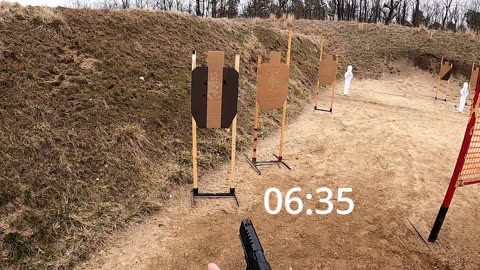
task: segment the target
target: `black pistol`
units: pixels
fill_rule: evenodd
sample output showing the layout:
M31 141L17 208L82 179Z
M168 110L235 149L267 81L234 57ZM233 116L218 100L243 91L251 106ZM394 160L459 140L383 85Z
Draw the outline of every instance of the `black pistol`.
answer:
M246 265L246 270L272 270L264 255L262 246L253 225L252 221L249 219L245 219L241 221L240 230L240 238L244 251L245 258L247 266Z

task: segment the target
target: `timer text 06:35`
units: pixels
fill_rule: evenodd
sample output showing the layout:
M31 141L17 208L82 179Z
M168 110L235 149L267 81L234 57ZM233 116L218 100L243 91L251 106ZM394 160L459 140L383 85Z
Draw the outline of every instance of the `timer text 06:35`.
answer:
M314 197L319 199L317 200L326 206L321 209L306 209L305 213L312 216L313 212L320 215L326 215L332 213L334 206L331 200L333 196L333 192L330 188L322 187L316 190L315 196L309 193L304 197L307 199L307 203L311 201ZM267 213L274 215L278 214L282 210L283 200L282 192L278 188L272 187L267 189L264 196L264 203ZM303 209L303 203L302 199L293 193L301 192L301 187L296 187L289 190L288 191L285 196L285 208L289 214L296 215L301 213ZM345 196L348 193L352 192L352 188L338 188L337 197L337 202L342 202L349 208L343 209L336 209L336 213L342 215L350 214L354 208L354 204L353 200ZM276 196L276 205L270 205L270 196Z

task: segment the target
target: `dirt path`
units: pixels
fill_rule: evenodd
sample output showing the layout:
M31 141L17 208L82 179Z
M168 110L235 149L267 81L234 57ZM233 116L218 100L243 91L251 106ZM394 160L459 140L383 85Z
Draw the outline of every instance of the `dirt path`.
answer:
M195 208L190 208L189 185L175 191L168 207L156 216L134 225L112 237L103 249L77 268L82 269L206 269L207 262L215 262L224 270L244 268L243 252L238 237L238 227L242 218L248 217L253 220L273 269L362 269L480 269L480 236L477 223L480 217L479 186L469 186L458 190L438 241L429 249L414 230L407 219L412 220L420 230L428 230L433 222L447 187L458 153L468 115L454 112L454 102L435 102L432 97L433 80L430 75L419 74L380 81L366 80L354 81L350 97L336 96L333 114L312 112L310 106L301 117L289 124L286 133L285 157L293 169L271 167L258 177L245 161L242 155L238 155L238 182L237 189L241 207L237 208L232 200L200 200ZM324 216L301 214L291 215L284 209L276 216L267 214L263 205L265 190L270 187L277 187L285 194L290 188L301 187L303 193L313 193L318 187L328 187L334 190L340 187L349 187L353 189L351 196L355 203L355 210L348 216L333 214ZM215 183L227 183L228 167L226 164L215 173L202 176L200 186L212 191ZM278 136L259 141L259 156L265 159L278 148ZM304 200L304 209L315 208L315 203ZM334 201L335 208L346 208L343 204ZM323 204L316 203L317 209Z

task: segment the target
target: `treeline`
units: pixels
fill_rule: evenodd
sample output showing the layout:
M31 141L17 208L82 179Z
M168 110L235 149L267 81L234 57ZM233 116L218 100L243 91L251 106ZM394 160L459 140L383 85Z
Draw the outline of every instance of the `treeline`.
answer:
M455 31L470 29L478 33L480 29L480 0L475 0L70 0L71 6L76 7L119 9L137 8L146 9L172 10L191 13L204 17L227 17L231 18L240 16L250 18L256 17L265 18L272 16L280 17L291 13L297 19L332 20L357 21L361 22L390 24L394 23L407 26L425 26L432 29L447 29Z

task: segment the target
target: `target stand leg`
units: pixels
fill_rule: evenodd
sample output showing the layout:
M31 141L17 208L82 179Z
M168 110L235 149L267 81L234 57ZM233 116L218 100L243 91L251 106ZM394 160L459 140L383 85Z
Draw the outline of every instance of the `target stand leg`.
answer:
M258 175L261 175L261 172L258 167L257 169L256 162L257 164L256 158L254 158L250 159L246 154L245 157L250 166L256 171Z
M250 159L246 154L245 157L247 161L250 165L257 173L259 175L261 175L261 172L259 168L261 166L266 166L278 164L283 164L287 169L291 170L291 167L284 161L282 157L280 157L275 154L272 155L276 157L276 160L264 161L256 161L256 159Z
M318 106L315 106L314 109L314 111L328 112L333 113L333 108L327 109L321 109L316 107Z
M447 101L446 97L445 99L442 99L435 97L435 100L439 100L447 102L445 101Z
M198 188L194 188L193 190L192 188L192 197L191 199L192 207L195 207L196 204L195 199L198 198L234 198L238 207L240 206L239 201L236 195L235 188L230 188L230 191L227 193L203 193L199 192Z
M283 158L280 156L278 156L275 154L272 155L275 156L277 158L277 162L278 162L284 165L287 169L291 170L291 168L288 164L284 162Z

